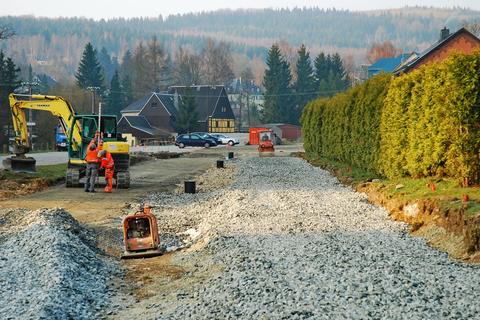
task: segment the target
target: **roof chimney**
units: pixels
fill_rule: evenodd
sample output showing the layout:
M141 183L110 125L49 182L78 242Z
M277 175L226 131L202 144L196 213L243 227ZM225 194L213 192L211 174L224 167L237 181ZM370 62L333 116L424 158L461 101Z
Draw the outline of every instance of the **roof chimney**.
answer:
M446 39L450 34L449 29L448 30L445 26L443 29L441 29L440 41L442 41Z

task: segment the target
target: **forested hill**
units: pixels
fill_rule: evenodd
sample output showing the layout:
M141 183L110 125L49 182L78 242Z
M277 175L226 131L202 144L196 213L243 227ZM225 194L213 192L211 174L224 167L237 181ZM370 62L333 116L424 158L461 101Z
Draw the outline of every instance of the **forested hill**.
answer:
M27 63L48 65L49 61L55 61L55 65L67 73L73 74L85 44L90 41L98 48L104 47L114 56L121 57L128 48L134 48L139 41L147 40L155 34L164 43L166 48L171 51L180 45L188 45L195 49L200 48L204 40L208 37L225 40L230 43L234 52L251 57L257 56L263 59L267 49L275 41L284 40L296 48L303 42L315 53L321 50L338 51L343 54L350 54L358 59L372 42L390 40L398 47L404 50L422 49L437 40L441 28L445 25L455 30L465 22L479 21L480 12L458 8L449 9L419 8L415 7L383 11L357 12L337 10L309 9L275 10L271 9L257 10L224 10L202 13L153 18L117 19L96 21L82 18L67 18L51 19L26 16L20 17L0 17L0 25L6 25L14 29L17 35L12 40L0 42L0 48L12 56L21 64Z

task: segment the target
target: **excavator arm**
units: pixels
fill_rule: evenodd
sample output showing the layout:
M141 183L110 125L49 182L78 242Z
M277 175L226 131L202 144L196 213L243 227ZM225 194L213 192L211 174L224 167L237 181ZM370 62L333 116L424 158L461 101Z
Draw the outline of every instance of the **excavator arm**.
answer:
M62 97L41 95L26 95L10 94L9 99L13 123L13 127L15 136L15 142L13 146L13 153L16 155L8 158L4 162L5 167L14 171L35 171L35 159L24 156L31 150L31 142L29 138L26 115L25 110L29 109L49 112L59 119L65 133L69 133L73 130L72 134L71 149L78 150L81 146L82 140L80 124L74 122L75 113L73 108L69 102Z

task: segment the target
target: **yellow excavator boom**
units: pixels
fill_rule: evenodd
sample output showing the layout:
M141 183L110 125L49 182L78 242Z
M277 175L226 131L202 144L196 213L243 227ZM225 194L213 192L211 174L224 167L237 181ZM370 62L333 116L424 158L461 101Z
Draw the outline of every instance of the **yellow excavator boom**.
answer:
M46 111L59 118L61 124L66 134L73 130L73 141L72 146L73 150L77 150L81 144L82 139L80 125L73 122L75 114L74 110L70 103L62 97L45 95L28 95L10 94L9 99L12 115L15 138L14 153L18 155L23 155L29 151L31 147L31 143L29 137L25 110L29 109L33 110Z

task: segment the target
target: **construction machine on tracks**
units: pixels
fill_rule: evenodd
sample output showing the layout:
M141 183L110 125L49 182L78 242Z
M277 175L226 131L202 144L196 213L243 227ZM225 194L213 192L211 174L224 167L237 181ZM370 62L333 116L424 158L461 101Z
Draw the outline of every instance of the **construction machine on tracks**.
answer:
M33 110L50 112L53 116L57 116L67 137L68 155L68 163L66 175L66 187L72 187L79 186L79 180L85 175L86 163L84 159L88 145L95 136L96 131L103 135L103 149L111 153L115 163L114 176L118 188L129 188L130 182L129 165L130 167L129 145L117 132L117 121L116 116L110 115L93 114L77 115L72 106L67 100L58 96L9 94L9 100L13 122L14 138L13 151L14 155L4 160L3 164L6 169L18 172L36 172L36 159L25 155L31 150L31 143L29 135L25 110Z

